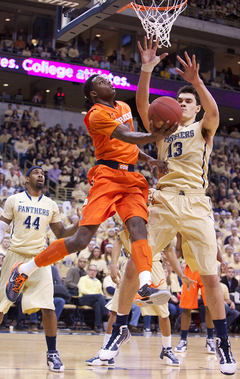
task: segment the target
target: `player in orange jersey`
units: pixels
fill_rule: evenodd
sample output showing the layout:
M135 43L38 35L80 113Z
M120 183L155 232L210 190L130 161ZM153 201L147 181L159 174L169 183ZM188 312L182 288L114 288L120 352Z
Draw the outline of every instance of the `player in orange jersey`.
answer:
M85 83L83 87L84 95L95 103L86 116L84 121L95 146L96 164L89 172L88 179L92 185L83 207L78 229L73 237L62 239L54 242L34 259L26 264L17 264L12 270L10 278L6 285L6 296L10 301L14 302L20 291L22 284L21 278L25 281L27 277L40 267L49 265L61 259L68 254L84 249L88 244L102 222L117 212L126 226L130 234L132 243L132 258L137 268L140 282L140 290L138 282L133 281L130 293L138 292L141 297L147 300L151 297L152 304L166 302L169 296L168 291L154 288L151 281L152 253L147 240L147 233L146 229L147 217L148 184L146 180L141 174L134 172L134 166L138 160L145 162L150 166L156 164L161 172L166 173L167 169L166 164L151 158L138 149L137 144L144 144L162 140L177 130L177 123L169 127L167 121L160 130L154 129L149 133L134 132L131 110L128 105L120 101L114 101L116 92L111 82L102 76L92 75ZM118 332L128 338L127 319L128 315L122 313L120 308L116 321ZM126 299L132 303L132 299Z

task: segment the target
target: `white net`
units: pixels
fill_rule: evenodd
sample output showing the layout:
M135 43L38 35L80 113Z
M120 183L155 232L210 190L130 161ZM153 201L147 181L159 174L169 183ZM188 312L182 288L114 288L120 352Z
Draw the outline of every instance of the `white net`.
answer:
M138 0L138 2L132 2L131 6L135 11L142 24L143 27L147 34L148 40L152 34L153 40L156 41L159 37L159 47L166 47L171 46L170 39L170 33L174 22L180 13L186 9L187 5L187 0L161 0L157 2L153 0L151 5L145 5L143 0Z

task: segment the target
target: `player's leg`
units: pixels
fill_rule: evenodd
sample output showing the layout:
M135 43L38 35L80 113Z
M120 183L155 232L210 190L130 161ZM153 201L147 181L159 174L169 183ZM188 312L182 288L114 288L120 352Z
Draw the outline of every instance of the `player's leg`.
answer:
M214 325L212 319L206 300L205 289L202 282L201 277L200 280L200 286L203 303L205 307L205 318L207 329L207 337L205 346L210 354L215 354L216 352L216 348L214 338Z
M181 325L180 340L176 348L175 349L176 352L183 352L187 350L187 337L189 328L191 321L191 309L183 309L183 311L181 315Z
M63 372L65 368L61 361L57 349L56 351L56 346L57 324L57 317L55 311L51 309L42 309L42 317L43 327L45 332L45 336L47 345L47 364L50 370L56 372Z
M169 316L163 318L159 316L159 324L162 334L162 342L163 346L162 351L160 355L160 359L162 359L166 361L167 365L175 366L179 366L180 365L179 361L174 355L172 347L171 338L171 325L170 321Z
M206 299L208 306L215 328L217 337L216 341L217 347L217 352L220 358L219 366L221 373L229 375L236 373L237 365L233 357L230 346L230 342L228 338L227 322L226 318L224 302L223 292L220 285L218 275L201 275L202 282L205 288Z
M216 348L214 338L214 326L210 312L208 307L206 305L205 308L205 319L207 327L207 335L206 344L205 346L210 354L215 354L216 352Z
M112 358L109 360L104 360L106 361L100 360L99 355L100 351L98 351L98 353L92 358L85 361L86 364L90 366L111 366L115 364L114 359ZM105 333L104 337L103 346L103 347L106 346L107 343L111 336L112 328L113 323L116 321L116 317L117 313L113 311L111 311L111 313L109 317Z
M70 237L64 238L54 241L53 243L31 260L29 262L21 264L22 263L15 264L12 268L11 274L8 281L7 281L5 290L7 299L11 302L15 302L25 281L27 280L29 276L33 274L38 268L47 266L52 264L62 259L67 255L77 251L82 250L86 247L91 240L97 230L99 225L91 225L87 226L79 226L78 230L74 235Z

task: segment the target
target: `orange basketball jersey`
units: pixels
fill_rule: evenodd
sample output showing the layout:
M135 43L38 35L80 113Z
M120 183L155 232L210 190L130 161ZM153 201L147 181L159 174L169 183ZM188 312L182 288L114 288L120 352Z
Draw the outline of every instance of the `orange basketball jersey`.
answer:
M113 132L119 124L129 123L132 131L134 131L131 110L129 106L123 102L119 101L114 103L114 106L107 105L96 103L89 111L83 120L93 141L95 152L96 160L111 160L127 164L133 164L137 163L139 150L137 145L127 143L114 138L110 138Z

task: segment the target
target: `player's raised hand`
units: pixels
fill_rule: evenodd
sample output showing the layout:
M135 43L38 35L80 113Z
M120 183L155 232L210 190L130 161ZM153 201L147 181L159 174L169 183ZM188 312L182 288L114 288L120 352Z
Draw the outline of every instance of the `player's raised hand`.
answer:
M184 275L181 277L182 282L186 284L187 285L187 289L190 290L191 285L194 289L195 287L194 283L198 283L197 282Z
M115 284L120 285L121 281L121 277L120 272L118 267L119 266L115 264L111 264L110 267L110 272L111 278Z
M153 67L156 65L163 59L168 55L168 53L164 53L159 56L156 56L156 52L158 47L159 39L159 37L153 45L153 38L151 35L148 42L146 36L144 37L143 48L141 45L140 41L138 41L138 46L141 57L142 64L147 64L151 62L155 63L154 64Z
M155 142L158 142L174 133L178 128L179 123L175 123L169 127L169 121L167 121L158 129L153 127L150 122L150 129L151 133L154 138Z
M177 56L178 61L180 62L184 69L184 71L176 67L175 69L177 73L181 75L184 79L194 85L198 83L200 79L198 72L199 72L199 64L196 63L196 58L194 54L193 53L192 60L190 58L186 51L184 52L185 58L187 60L183 60L180 56Z

